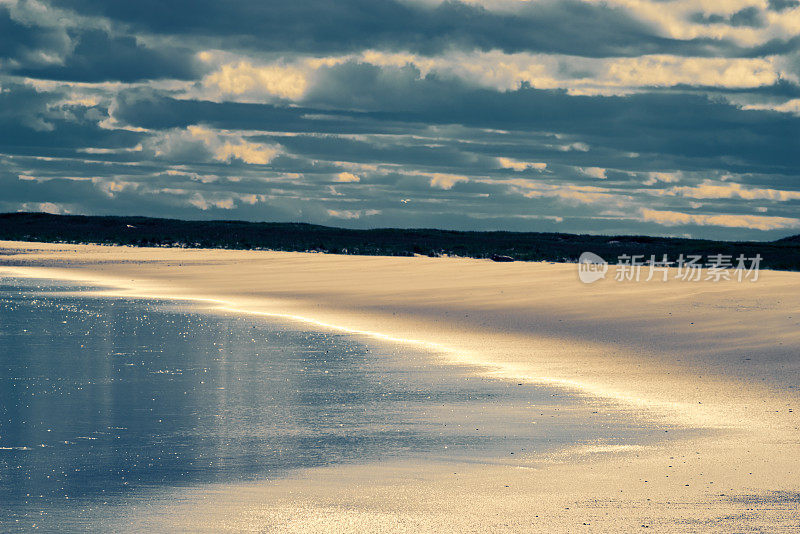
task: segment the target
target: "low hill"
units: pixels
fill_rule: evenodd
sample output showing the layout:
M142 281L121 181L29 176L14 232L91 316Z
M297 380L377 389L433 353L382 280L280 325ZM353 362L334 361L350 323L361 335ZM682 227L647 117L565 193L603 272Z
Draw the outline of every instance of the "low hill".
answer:
M653 254L660 260L664 254L673 262L681 254L707 256L717 254L762 256L761 268L800 270L800 235L771 242L734 242L641 236L608 236L526 232L473 232L427 229L382 229L354 230L299 223L259 223L239 221L192 221L139 217L56 215L40 213L0 213L0 239L47 242L90 243L142 246L162 246L199 248L262 249L289 251L313 251L342 254L405 256L423 254L432 256L445 255L479 258L506 256L520 261L575 261L583 251L592 251L614 264L621 255L642 255L647 259Z

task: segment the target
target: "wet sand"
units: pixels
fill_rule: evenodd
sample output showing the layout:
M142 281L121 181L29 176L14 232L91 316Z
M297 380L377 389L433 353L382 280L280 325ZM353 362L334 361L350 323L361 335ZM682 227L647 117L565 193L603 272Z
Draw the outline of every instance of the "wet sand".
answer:
M800 526L800 424L797 418L800 377L800 273L761 272L759 282L659 282L619 283L608 279L588 286L578 281L575 264L501 263L470 259L357 257L294 253L87 246L0 242L0 273L105 282L133 296L204 299L225 309L294 319L321 328L331 328L427 347L449 361L479 366L498 379L555 385L609 402L610 409L700 431L693 437L630 448L586 447L549 457L521 456L478 465L433 461L424 465L403 463L313 469L288 479L268 483L186 490L142 505L148 512L124 519L142 528L170 524L177 529L322 531L521 530L581 531L587 530L780 531Z

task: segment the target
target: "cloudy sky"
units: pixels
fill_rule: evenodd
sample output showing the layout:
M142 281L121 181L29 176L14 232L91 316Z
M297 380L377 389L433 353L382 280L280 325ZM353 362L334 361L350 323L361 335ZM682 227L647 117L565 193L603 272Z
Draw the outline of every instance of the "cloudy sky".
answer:
M733 239L772 239L800 232L800 2L793 0L469 0L300 0L294 1L218 0L0 0L0 212L23 210L87 214L130 214L182 218L300 221L351 227L427 227L669 235Z

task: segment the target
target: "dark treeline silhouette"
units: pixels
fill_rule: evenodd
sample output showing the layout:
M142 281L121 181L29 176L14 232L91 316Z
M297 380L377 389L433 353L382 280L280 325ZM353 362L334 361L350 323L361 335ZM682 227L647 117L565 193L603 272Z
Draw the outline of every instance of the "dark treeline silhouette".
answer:
M482 232L427 229L346 229L301 223L259 223L239 221L193 221L140 217L58 215L39 213L0 213L0 239L25 241L203 248L246 249L264 249L286 251L312 251L341 254L403 256L418 254L433 256L445 255L525 261L576 261L583 251L592 251L614 264L621 255L643 255L647 261L654 254L659 261L665 253L672 262L681 254L707 256L719 254L752 257L759 253L762 257L761 268L800 271L800 235L771 242L736 242L641 236L608 236L553 233L488 231Z

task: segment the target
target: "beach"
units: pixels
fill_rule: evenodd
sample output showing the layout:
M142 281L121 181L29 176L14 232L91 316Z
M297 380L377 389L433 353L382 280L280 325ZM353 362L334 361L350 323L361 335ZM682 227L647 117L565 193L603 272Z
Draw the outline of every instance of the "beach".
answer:
M575 264L505 263L460 258L374 257L298 253L0 242L0 275L72 280L114 287L113 293L131 297L190 299L230 313L257 315L431 350L448 364L473 366L496 380L552 386L597 400L618 417L636 416L665 427L688 429L679 438L628 446L584 445L556 453L507 456L484 462L384 462L316 468L264 484L221 485L201 492L176 491L145 505L149 513L124 518L136 529L260 531L272 529L291 532L342 531L610 531L791 531L800 527L800 436L797 416L800 393L800 273L761 271L758 281L670 281L581 283Z

